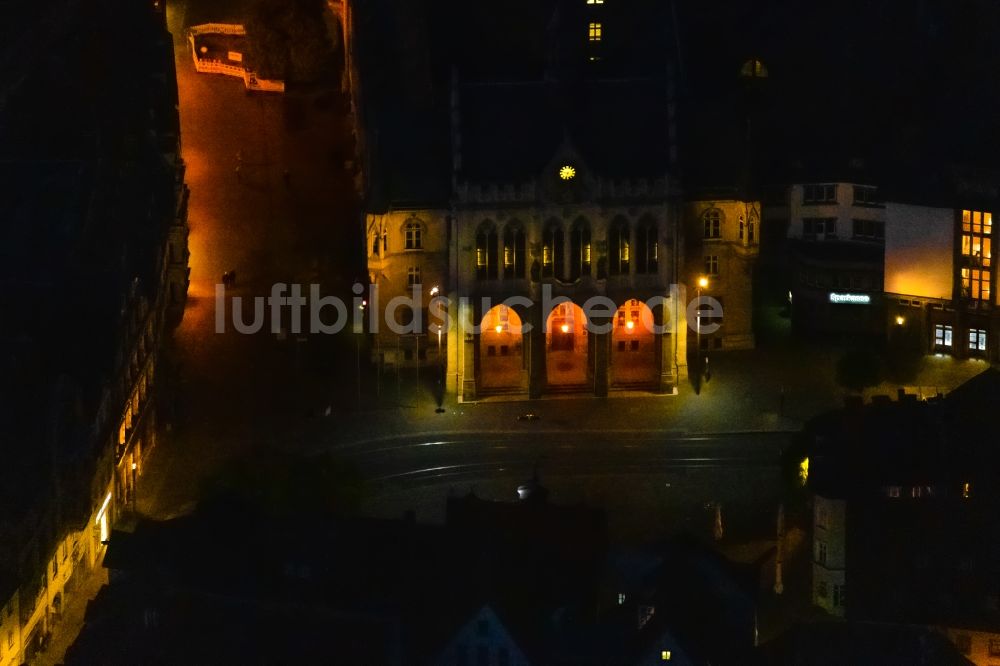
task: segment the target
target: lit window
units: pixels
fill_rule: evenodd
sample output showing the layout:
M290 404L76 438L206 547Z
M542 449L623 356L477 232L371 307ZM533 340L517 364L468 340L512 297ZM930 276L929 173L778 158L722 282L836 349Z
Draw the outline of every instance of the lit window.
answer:
M891 498L900 498L901 490L900 486L890 486L886 488L886 495Z
M953 343L953 329L951 325L940 324L935 325L934 338L934 343L936 347L947 348L951 348Z
M623 605L625 601L626 595L623 593L619 593L617 599L618 597L618 605Z
M987 332L983 329L969 329L969 352L985 352L987 348Z
M741 76L748 78L768 78L768 70L762 61L758 59L751 59L744 63L741 68Z
M613 222L608 237L608 248L609 270L612 275L627 275L630 271L630 231L626 219L620 218Z
M671 651L667 650L662 650L661 653L661 661L670 661L672 657L672 655Z
M719 259L718 255L709 255L704 257L704 273L710 276L717 276L719 273Z
M415 220L411 220L406 223L404 227L405 243L404 247L408 250L418 249L422 249L421 224Z
M588 35L589 41L594 42L601 41L602 37L602 24L598 22L590 22L588 29Z
M597 5L604 4L604 0L586 0L586 4L591 5Z
M408 286L417 285L421 283L421 271L420 267L409 267L407 274L407 282Z

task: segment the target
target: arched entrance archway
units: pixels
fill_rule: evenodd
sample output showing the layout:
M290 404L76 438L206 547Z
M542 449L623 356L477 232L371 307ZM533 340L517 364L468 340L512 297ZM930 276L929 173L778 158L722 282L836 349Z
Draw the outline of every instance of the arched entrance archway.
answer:
M616 312L612 334L612 343L610 369L610 384L618 386L645 386L655 384L659 375L656 339L654 332L654 315L651 309L643 302L637 299L629 299Z
M578 386L582 387L588 385L588 370L589 366L588 337L586 325L586 317L581 307L571 302L563 302L556 305L548 317L546 324L546 372L548 385L565 387Z
M479 385L483 391L522 389L526 386L527 379L523 349L522 321L515 310L505 305L497 305L488 311L483 317L479 343L480 379Z

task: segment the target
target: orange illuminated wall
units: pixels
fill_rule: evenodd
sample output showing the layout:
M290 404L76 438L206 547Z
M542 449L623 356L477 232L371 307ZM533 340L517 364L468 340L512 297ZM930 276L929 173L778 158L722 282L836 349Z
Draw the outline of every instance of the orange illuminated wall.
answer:
M893 203L886 203L885 255L885 292L897 294L942 299L951 299L953 291L953 267L955 210Z

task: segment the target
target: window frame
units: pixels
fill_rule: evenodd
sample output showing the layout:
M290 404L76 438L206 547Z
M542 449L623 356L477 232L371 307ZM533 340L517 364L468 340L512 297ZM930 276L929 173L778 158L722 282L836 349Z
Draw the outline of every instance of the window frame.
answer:
M832 204L837 203L838 184L834 183L816 183L803 185L803 205L815 205Z
M724 217L723 212L718 208L712 208L705 211L702 216L703 224L703 239L713 241L722 239L722 225Z
M423 224L415 218L410 218L403 224L404 250L410 251L423 249Z
M954 332L952 324L934 324L934 347L941 349L952 349L954 340Z
M719 276L719 255L704 255L704 271L707 276Z

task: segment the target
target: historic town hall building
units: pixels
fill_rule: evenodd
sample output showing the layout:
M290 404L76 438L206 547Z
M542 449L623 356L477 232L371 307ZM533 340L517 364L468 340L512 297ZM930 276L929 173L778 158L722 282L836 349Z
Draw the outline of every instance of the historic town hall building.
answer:
M617 389L671 392L686 373L690 315L685 311L702 273L715 271L705 296L723 287L719 255L750 265L753 252L700 252L725 245L745 244L750 222L729 211L751 211L756 220L759 207L728 199L685 206L677 176L675 66L671 59L672 27L664 9L653 2L641 12L595 1L521 3L498 12L487 7L458 5L439 15L414 9L416 3L386 0L360 4L355 22L373 31L393 31L393 12L406 17L407 38L366 45L364 30L357 36L361 108L372 130L359 137L368 156L367 247L370 280L379 290L371 312L380 325L372 343L373 359L384 366L425 364L446 372L447 389L466 401L497 393L542 394L573 391L605 395ZM719 328L717 349L727 337L734 347L753 345L748 313L731 333ZM451 326L442 331L429 300L438 295L447 297ZM416 287L420 311L385 309L392 298L412 295ZM685 257L685 228L698 235L697 257ZM391 331L385 317L399 323L417 322L407 333ZM730 271L749 295L749 270ZM387 42L406 53L383 53ZM685 210L698 218L685 226Z

